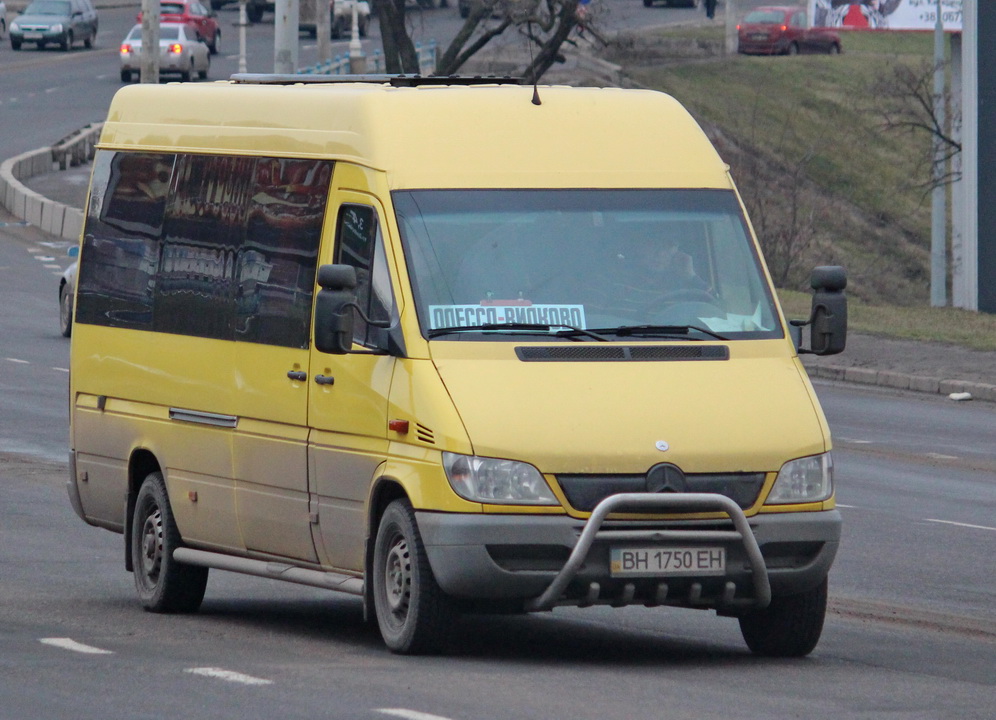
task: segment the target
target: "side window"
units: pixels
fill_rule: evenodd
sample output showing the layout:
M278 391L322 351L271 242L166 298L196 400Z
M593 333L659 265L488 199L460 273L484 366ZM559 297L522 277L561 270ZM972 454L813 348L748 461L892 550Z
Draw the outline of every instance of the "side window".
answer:
M233 270L236 253L241 243L242 218L237 204L232 213L220 199L229 194L233 184L238 185L240 177L230 174L244 160L185 154L178 159L163 229L163 249L155 296L155 331L222 339L233 338L234 316Z
M245 239L236 261L237 313L236 340L303 348L308 347L318 253L333 165L332 161L261 158L247 175L253 182L246 192L243 205L248 211Z
M340 208L337 224L336 262L352 265L356 269L357 283L357 301L366 316L372 320L384 321L392 318L393 300L382 234L376 211L370 206L347 204ZM357 316L354 328L354 342L370 347L383 346L385 330L372 327Z
M793 15L792 22L792 26L799 28L805 28L806 23L804 13L797 13Z
M77 291L77 322L108 326L153 330L153 292L161 251L161 236L168 189L175 159L173 154L135 153L119 153L100 151L95 158L91 192L87 213Z

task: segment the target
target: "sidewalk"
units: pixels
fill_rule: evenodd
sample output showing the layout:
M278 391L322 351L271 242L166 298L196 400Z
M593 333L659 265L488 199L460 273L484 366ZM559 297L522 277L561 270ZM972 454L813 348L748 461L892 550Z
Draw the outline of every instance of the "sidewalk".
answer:
M927 393L948 397L986 401L996 403L996 353L971 350L960 346L902 340L852 333L848 336L847 349L839 355L826 357L802 356L803 362L812 378L870 385L886 388ZM23 181L28 190L68 207L83 209L92 165L86 163L63 171L55 170L37 175Z

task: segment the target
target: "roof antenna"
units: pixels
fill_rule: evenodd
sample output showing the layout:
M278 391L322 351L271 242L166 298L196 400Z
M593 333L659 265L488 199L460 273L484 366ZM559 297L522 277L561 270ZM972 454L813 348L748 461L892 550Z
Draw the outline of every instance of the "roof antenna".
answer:
M533 36L531 28L531 19L527 23L527 27L530 55L530 66L533 78L533 94L531 103L538 106L542 104L538 92L536 70L534 63L532 43L533 41Z

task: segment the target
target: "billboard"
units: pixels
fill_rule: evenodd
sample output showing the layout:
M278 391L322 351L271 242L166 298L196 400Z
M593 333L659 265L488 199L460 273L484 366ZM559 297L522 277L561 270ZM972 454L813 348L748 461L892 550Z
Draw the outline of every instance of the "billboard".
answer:
M922 30L934 30L936 19L938 0L809 0L810 15L814 27L831 27L849 29ZM960 31L962 27L962 0L940 0L943 28L948 31Z

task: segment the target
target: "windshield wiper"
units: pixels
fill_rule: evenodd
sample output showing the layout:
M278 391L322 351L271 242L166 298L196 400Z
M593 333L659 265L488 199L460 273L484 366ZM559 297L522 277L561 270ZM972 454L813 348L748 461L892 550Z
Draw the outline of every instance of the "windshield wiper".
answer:
M442 335L463 332L498 331L527 332L541 332L549 334L555 328L566 328L555 333L556 337L575 337L582 336L605 342L609 340L595 332L573 326L560 324L506 323L487 323L477 325L444 327L430 329L427 337L432 338Z
M719 340L727 341L729 339L702 326L691 325L634 325L630 326L621 326L614 328L593 328L592 332L608 334L613 334L619 337L688 337L690 332L697 332Z

